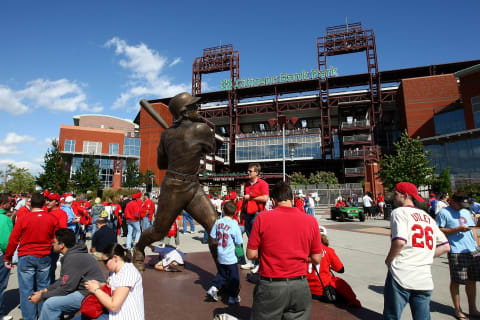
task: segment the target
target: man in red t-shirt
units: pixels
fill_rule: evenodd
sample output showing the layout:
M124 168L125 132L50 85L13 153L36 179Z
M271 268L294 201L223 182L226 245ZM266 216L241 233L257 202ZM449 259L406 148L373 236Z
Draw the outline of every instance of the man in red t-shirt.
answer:
M10 235L8 244L4 259L6 264L11 265L12 257L19 243L18 252L18 270L18 279L20 295L20 303L23 319L36 319L37 313L41 309L41 305L36 305L30 302L29 299L33 292L41 290L47 287L50 283L49 271L50 271L52 243L57 225L57 219L54 215L44 211L42 208L44 204L44 196L39 193L34 193L31 199L32 211L28 214L23 216L15 225Z
M248 172L249 181L246 182L244 189L244 195L242 207L242 211L243 215L241 219L244 224L247 237L249 237L255 220L259 212L264 211L266 202L268 201L269 195L269 186L263 179L259 178L261 167L259 163L251 163L248 167ZM257 273L258 269L258 261L253 261L254 263L249 262L245 264L240 265L240 269L255 269L251 272Z
M251 260L261 259L259 269L260 279L254 291L252 314L252 319L276 319L285 318L310 319L311 295L306 278L307 270L307 265L310 261L318 265L321 261L322 253L321 238L317 221L312 216L300 213L298 209L292 207L293 194L289 185L281 181L272 188L271 195L275 209L267 212L260 213L255 220L247 246L247 258Z
M150 198L148 193L144 193L144 200L142 208L143 212L142 230L146 230L148 228L152 226L152 220L155 213L155 206L153 202Z
M141 192L132 195L132 201L128 202L125 209L125 216L128 230L126 248L131 249L132 247L132 238L136 245L140 237L141 233L140 225L141 215L141 207L137 199L141 197Z

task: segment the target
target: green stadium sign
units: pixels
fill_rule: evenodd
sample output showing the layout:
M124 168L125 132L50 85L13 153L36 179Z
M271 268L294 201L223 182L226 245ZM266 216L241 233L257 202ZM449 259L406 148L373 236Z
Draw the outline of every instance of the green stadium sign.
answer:
M245 78L236 80L235 85L236 89L252 87L282 83L287 82L299 81L317 79L325 79L329 77L333 77L338 76L337 68L331 66L329 69L325 70L312 69L310 72L302 70L302 72L291 74L285 73L275 76L260 78ZM221 90L232 90L232 79L226 79L221 81Z

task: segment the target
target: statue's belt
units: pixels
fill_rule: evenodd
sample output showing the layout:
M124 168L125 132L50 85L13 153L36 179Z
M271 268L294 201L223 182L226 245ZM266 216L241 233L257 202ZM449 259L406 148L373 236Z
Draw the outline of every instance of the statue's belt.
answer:
M198 175L194 175L186 174L170 170L167 170L166 175L169 178L177 179L178 180L185 181L198 182L199 180Z

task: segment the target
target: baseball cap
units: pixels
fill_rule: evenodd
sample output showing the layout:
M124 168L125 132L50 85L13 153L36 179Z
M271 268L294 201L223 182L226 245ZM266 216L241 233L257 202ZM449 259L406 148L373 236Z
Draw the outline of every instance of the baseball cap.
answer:
M237 193L235 191L231 191L229 194L229 198L230 200L234 200L237 196Z
M73 197L70 195L65 198L65 203L69 203L73 202Z
M475 202L477 200L475 198L471 198L470 201Z
M323 226L320 225L319 227L321 234L327 235L327 229Z
M101 198L97 197L95 200L95 204L100 204L101 202Z
M434 193L430 193L430 197L435 197L435 194Z
M396 191L403 194L407 194L413 196L414 199L420 202L424 202L424 199L419 196L417 188L414 184L407 182L399 182L395 187L395 191Z
M60 200L60 196L56 193L49 193L45 195L45 198L47 198L51 200L61 201Z
M465 193L461 192L457 192L452 195L452 200L453 200L459 204L464 208L469 208L470 204L469 205L468 197Z

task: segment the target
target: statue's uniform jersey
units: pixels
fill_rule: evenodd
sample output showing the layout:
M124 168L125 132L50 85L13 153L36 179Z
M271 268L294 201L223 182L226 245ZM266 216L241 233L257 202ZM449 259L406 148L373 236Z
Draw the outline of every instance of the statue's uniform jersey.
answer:
M437 246L448 244L448 240L438 227L435 220L422 210L414 207L400 207L392 211L391 220L391 224L392 240L404 240L405 244L399 255L394 258L391 265L390 270L395 281L403 288L413 290L433 290L433 282L431 272L431 265L433 261L435 250Z

